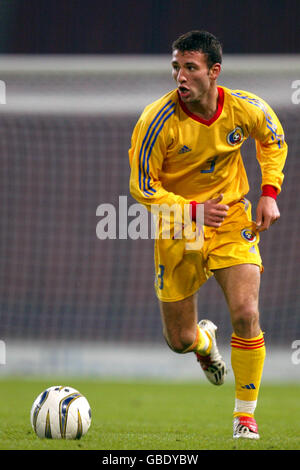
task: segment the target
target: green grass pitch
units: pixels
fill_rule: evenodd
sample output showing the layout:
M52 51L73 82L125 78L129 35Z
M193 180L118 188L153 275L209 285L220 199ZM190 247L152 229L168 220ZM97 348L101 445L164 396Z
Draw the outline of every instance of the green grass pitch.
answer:
M19 379L0 379L0 450L170 450L245 450L249 449L266 450L300 450L299 415L300 384L262 384L259 402L256 413L261 439L257 441L239 440L232 440L232 416L234 385L229 383L219 387L204 383L190 383L137 381L127 382L87 380L37 380ZM52 385L68 385L78 389L87 397L92 409L92 424L88 434L78 441L68 441L41 439L35 436L30 424L30 410L33 401L40 392Z

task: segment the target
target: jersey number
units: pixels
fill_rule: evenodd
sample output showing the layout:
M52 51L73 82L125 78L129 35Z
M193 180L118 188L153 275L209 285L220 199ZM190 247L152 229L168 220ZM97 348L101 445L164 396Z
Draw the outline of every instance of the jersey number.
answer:
M215 163L217 159L217 157L214 157L214 158L207 161L207 163L210 163L210 167L208 169L204 169L199 172L204 173L212 173L215 169Z

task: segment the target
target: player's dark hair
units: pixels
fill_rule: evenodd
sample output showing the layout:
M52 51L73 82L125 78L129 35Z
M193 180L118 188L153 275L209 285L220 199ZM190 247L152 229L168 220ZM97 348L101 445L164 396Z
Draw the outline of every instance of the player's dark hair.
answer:
M203 53L206 55L208 68L211 68L213 64L222 62L222 46L219 40L212 34L206 31L201 31L195 30L186 33L182 35L172 43L172 51L177 50L183 53L187 51L198 51Z

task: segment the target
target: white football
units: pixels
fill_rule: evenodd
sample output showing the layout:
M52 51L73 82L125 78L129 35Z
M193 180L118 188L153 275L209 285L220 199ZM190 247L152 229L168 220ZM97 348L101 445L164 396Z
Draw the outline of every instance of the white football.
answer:
M79 439L86 434L91 424L91 408L86 398L77 390L68 386L57 385L48 388L41 393L35 400L32 406L30 415L32 427L38 437L42 438L59 439Z

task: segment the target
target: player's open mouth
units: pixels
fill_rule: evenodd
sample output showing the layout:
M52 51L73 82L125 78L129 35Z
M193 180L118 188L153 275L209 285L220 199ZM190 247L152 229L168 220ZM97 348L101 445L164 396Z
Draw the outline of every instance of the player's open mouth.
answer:
M183 86L179 86L181 87L178 87L179 92L181 97L184 98L186 98L190 93L189 89Z

